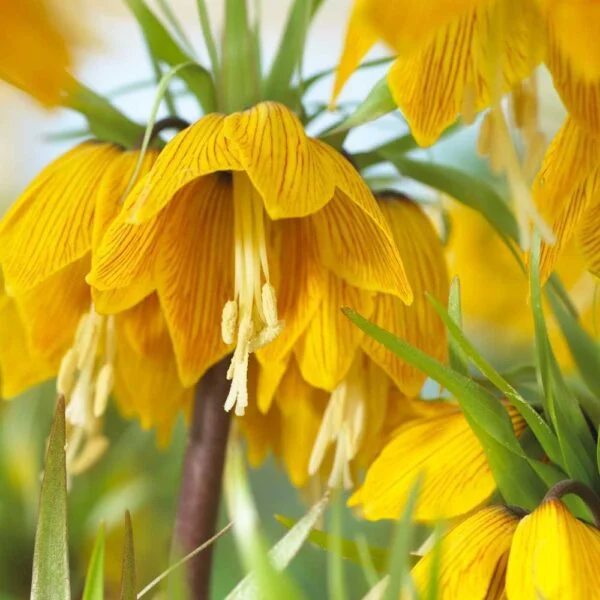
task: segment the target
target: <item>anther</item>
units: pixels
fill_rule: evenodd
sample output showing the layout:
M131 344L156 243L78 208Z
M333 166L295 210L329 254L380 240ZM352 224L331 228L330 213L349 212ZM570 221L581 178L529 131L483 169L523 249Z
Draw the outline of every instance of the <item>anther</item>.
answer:
M58 394L69 397L75 385L77 373L78 356L75 349L71 348L67 352L62 358L57 379L57 390Z
M238 322L238 305L236 301L230 300L224 305L222 313L221 328L222 338L225 344L230 345L234 343L235 339L235 332Z
M114 371L111 363L105 363L101 368L97 376L95 386L93 411L96 418L101 417L105 412L108 400L114 384Z

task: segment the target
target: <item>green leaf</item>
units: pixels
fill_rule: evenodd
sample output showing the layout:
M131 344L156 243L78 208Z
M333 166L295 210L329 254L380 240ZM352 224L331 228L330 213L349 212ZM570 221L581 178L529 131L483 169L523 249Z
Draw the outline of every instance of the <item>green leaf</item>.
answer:
M397 108L388 85L385 76L375 85L367 97L355 110L348 118L327 133L333 134L345 131L372 121L392 112Z
M497 484L506 501L527 508L534 508L544 495L545 487L529 463L529 459L524 453L515 436L511 421L500 401L472 380L454 371L422 352L405 341L382 329L350 309L344 308L343 311L360 329L408 363L415 366L450 391L459 403L470 426L482 445Z
M552 420L562 452L564 467L568 475L593 487L599 482L598 472L595 464L596 447L587 424L576 399L568 388L563 378L548 339L542 304L542 293L540 285L540 252L541 242L538 234L534 234L530 260L530 281L531 303L533 313L535 330L535 340L539 377L544 391L545 401L545 409Z
M224 37L222 47L221 80L220 78L221 96L224 111L228 113L246 109L258 101L260 94L260 74L258 70L256 51L252 30L249 24L247 12L246 0L225 0L225 18Z
M452 280L450 288L448 307L448 315L457 328L462 331L461 294L460 285L460 281L456 275ZM449 338L449 354L450 364L453 369L465 376L469 376L469 372L467 358L459 342L451 335Z
M125 515L125 537L123 553L121 579L120 600L136 600L137 595L136 588L136 575L135 558L133 534L130 514L128 510Z
M347 591L344 563L341 556L341 552L343 536L343 510L344 506L341 494L338 489L332 508L331 515L331 534L332 550L327 557L327 579L328 597L334 600L346 600L348 596Z
M600 380L597 375L600 371L600 349L595 341L585 330L579 322L576 315L565 305L562 297L557 287L558 283L553 275L550 280L550 284L545 286L544 290L567 343L579 372L586 386L592 393L592 398L584 407L596 425L600 424Z
M219 61L216 43L213 35L208 12L205 0L197 0L197 7L202 33L208 52L211 64L211 70L215 79L218 80L219 76Z
M414 531L413 516L422 483L422 476L418 476L411 490L401 519L396 526L393 537L388 568L389 580L382 600L396 600L403 596L402 591L407 587L406 582L410 583L410 567L409 556L413 545Z
M104 566L105 544L105 526L102 524L98 533L88 568L82 600L104 600Z
M73 85L69 89L67 96L63 101L63 105L82 114L87 119L90 130L99 140L118 143L127 148L132 148L136 146L144 132L144 127L132 121L115 108L105 99L77 81L73 81Z
M342 558L358 565L362 563L361 554L357 542L342 537L337 547ZM331 534L321 530L313 529L308 533L307 540L319 548L328 552L332 552L336 550ZM380 573L384 573L387 563L387 553L386 549L378 547L368 546L369 555L375 569ZM287 517L280 515L275 515L276 520L286 527L289 528L293 527L296 521Z
M560 447L557 440L549 426L531 405L524 400L521 396L477 351L441 304L433 297L428 295L428 299L448 329L452 338L456 341L459 347L481 372L490 381L496 386L519 412L530 428L551 460L560 465L562 464Z
M300 90L293 90L291 84L294 73L301 65L306 39L312 16L312 0L294 0L279 46L268 77L265 83L264 94L265 99L279 101L293 107L300 101Z
M45 465L40 497L38 520L35 541L31 595L31 600L70 600L70 595L67 520L67 497L65 439L65 398L61 396L58 401L46 452Z
M515 219L509 207L492 187L484 181L452 167L408 158L404 154L384 147L379 150L379 154L392 163L402 175L441 191L481 213L499 233L503 237L509 239L517 239L518 229Z
M145 0L124 0L136 18L143 32L144 36L155 59L171 67L184 63L195 62L173 39L168 31L157 17L147 6ZM216 111L216 93L214 83L209 72L197 63L198 69L182 71L180 76L197 99L206 113Z

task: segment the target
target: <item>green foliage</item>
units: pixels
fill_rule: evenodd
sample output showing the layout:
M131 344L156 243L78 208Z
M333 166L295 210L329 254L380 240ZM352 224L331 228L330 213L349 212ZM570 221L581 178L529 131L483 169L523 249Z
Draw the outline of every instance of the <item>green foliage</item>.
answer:
M131 518L129 511L127 511L125 517L125 539L123 552L120 600L136 600L136 577L135 556Z
M105 546L105 526L103 522L98 533L88 568L83 596L82 600L104 600L104 568Z
M65 439L65 404L64 397L60 397L57 403L53 424L48 443L43 480L41 489L33 565L31 600L69 600L71 596L69 578L69 566L67 532L67 492Z

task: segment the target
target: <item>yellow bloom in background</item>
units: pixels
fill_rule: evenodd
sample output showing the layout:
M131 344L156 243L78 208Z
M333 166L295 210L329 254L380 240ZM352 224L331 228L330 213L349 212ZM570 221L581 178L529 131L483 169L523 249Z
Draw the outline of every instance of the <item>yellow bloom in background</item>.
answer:
M389 436L385 446L368 470L364 484L350 499L349 505L358 507L362 516L368 520L389 519L399 519L416 481L419 476L423 477L413 518L419 521L433 521L447 519L466 514L486 502L497 488L481 444L471 429L460 408L455 402L439 401L405 400L409 404L404 422ZM525 429L525 423L514 408L506 407L518 438Z
M90 268L92 248L117 213L138 161L139 151L125 152L113 145L90 142L80 145L57 159L39 174L11 208L0 224L0 258L11 303L23 324L29 354L46 367L44 379L58 374L57 390L68 398L67 419L71 427L70 459L73 472L106 442L100 433L101 419L110 393L114 387L120 408L126 413L140 418L143 428L157 427L159 442L168 442L172 425L180 410L189 406L192 393L179 382L171 340L156 297L149 292L136 306L130 305L120 292L94 293L84 279ZM20 357L5 353L6 373L18 373ZM101 314L102 305L107 301L123 310L119 315L106 317ZM150 149L141 165L141 173L147 173L159 153ZM21 386L8 391L12 394L23 390Z
M71 62L69 52L62 28L53 18L52 11L47 2L40 0L20 0L16 2L9 0L0 0L0 78L30 94L46 106L54 106L59 103L62 91L69 82L68 70Z
M525 516L517 509L496 506L483 509L473 514L451 530L439 543L441 566L439 574L439 592L437 597L443 600L457 600L476 598L519 600L580 600L595 598L600 588L600 531L573 516L563 502L549 494L531 514ZM413 568L412 575L418 590L423 594L428 588L435 550L433 549Z
M364 182L345 158L323 142L307 137L297 117L282 104L262 103L247 111L226 116L211 113L178 135L164 148L152 170L140 180L126 200L121 214L109 228L95 254L88 282L98 290L125 289L143 280L149 284L144 290L156 289L174 345L181 381L189 387L210 367L234 349L228 376L233 382L224 408L243 414L248 404L247 382L249 355L261 349L260 360L274 364L282 361L305 332L320 305L325 288L337 295L338 302L350 297L353 305L364 308L374 292L388 293L410 303L413 295L389 226ZM139 293L128 299L138 301Z
M276 362L263 361L257 375L256 392L258 408L266 415L262 422L257 412L244 424L249 440L257 435L256 463L261 461L269 447L282 459L294 485L300 487L306 484L310 476L320 474L332 487L342 484L347 488L353 487L359 470L368 466L382 447L388 434L411 413L411 401L406 398L418 395L426 379L423 373L407 364L358 330L340 311L341 306L350 305L374 322L443 362L447 357L445 328L426 297L427 292L445 305L448 294L448 280L441 242L434 228L418 205L393 192L377 196L379 205L390 227L404 263L414 296L413 304L407 307L396 297L386 294L365 294L361 301L361 291L330 274L319 306L311 318L305 331L288 355ZM266 422L277 422L270 435Z
M478 341L480 346L496 353L499 358L507 358L507 352L526 351L532 344L534 337L534 328L531 307L528 301L529 287L527 275L521 270L514 256L480 213L456 202L448 204L452 226L447 248L447 255L450 273L459 277L461 285L461 297L464 326L469 336ZM597 338L600 333L597 329L600 308L595 300L596 282L593 276L586 272L586 265L575 239L566 244L556 266L556 270L579 314L580 322L592 337ZM563 368L569 368L572 364L569 349L550 310L545 310L550 339L556 356ZM496 339L502 339L502 345L492 344Z

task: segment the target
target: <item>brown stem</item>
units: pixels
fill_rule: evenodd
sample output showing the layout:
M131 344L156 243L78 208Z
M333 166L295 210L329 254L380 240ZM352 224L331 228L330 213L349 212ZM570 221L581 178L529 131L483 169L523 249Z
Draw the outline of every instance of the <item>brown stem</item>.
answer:
M559 499L568 494L575 494L587 505L594 519L595 526L600 529L600 499L592 489L586 485L576 480L564 480L553 486L547 493L543 500Z
M169 129L175 129L180 131L189 127L190 123L184 119L177 117L167 117L157 121L152 128L149 139L149 145L159 136L162 131ZM137 146L141 148L145 137L145 133L140 136Z
M225 411L223 407L229 388L230 382L225 378L230 358L226 358L216 365L209 369L197 385L194 402L193 413L183 465L182 482L175 526L175 541L178 552L189 553L215 534L219 509L222 479L230 421L230 414ZM187 578L190 600L208 600L210 592L210 582L212 559L212 545L187 562Z

